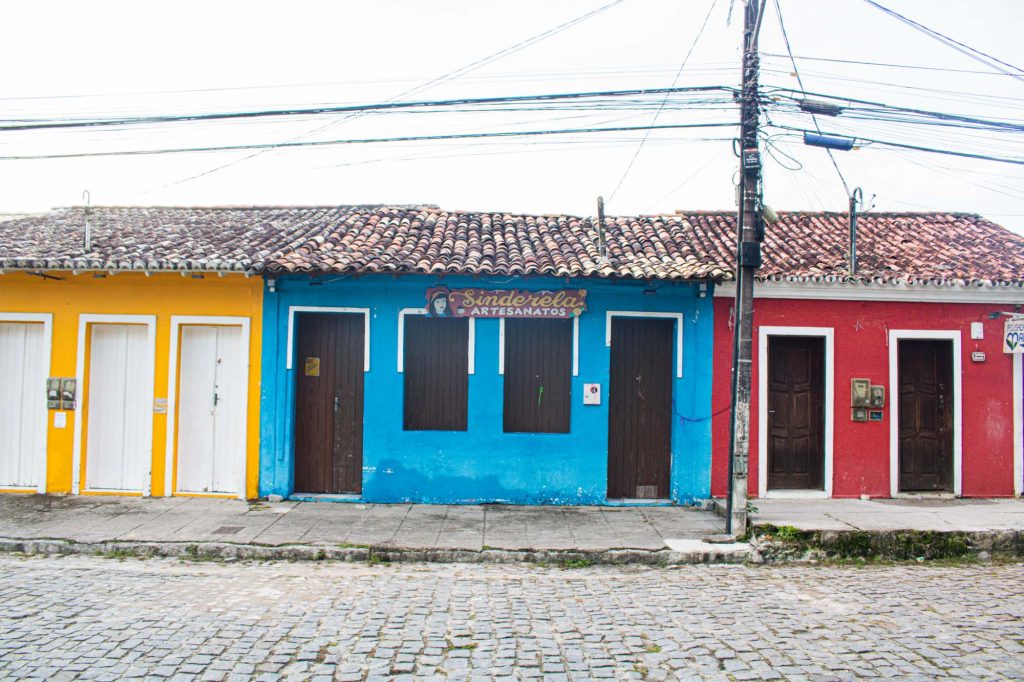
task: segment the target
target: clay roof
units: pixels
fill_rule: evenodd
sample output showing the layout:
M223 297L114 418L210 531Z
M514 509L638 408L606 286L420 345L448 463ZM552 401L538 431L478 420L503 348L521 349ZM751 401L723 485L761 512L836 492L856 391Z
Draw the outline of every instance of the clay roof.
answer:
M858 215L857 246L857 275L850 278L848 266L849 220L847 213L807 212L783 212L776 223L767 226L763 248L763 266L759 271L760 280L808 282L849 282L908 285L995 285L1024 287L1024 237L977 215L960 213L867 213ZM681 213L678 218L715 248L715 258L724 266L732 257L735 215L718 212Z
M80 207L0 220L0 269L159 270L206 270L284 273L397 273L554 276L684 280L733 280L735 213L722 211L684 212L666 216L608 217L605 223L606 259L601 258L595 220L581 217L442 210L431 206L256 207L92 207L89 212L93 250L83 253L85 211ZM788 212L766 230L761 279L795 281L1024 286L1024 238L976 215L956 213L870 213L859 216L858 275L850 279L847 270L848 223L846 214Z
M607 260L600 258L596 227L586 218L443 211L434 207L340 207L234 207L212 208L137 207L92 207L89 212L93 249L83 253L85 213L83 208L64 209L0 223L0 269L159 270L230 270L278 273L435 273L485 275L546 275L572 277L619 277L645 279L724 279L730 273L700 248L700 242L673 218L609 219L606 226Z

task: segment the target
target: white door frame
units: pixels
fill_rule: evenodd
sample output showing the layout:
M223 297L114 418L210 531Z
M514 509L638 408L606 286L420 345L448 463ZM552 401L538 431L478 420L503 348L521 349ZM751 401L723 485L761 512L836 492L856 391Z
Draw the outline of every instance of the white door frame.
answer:
M676 324L676 378L682 378L683 370L683 313L675 312L622 311L618 310L608 310L606 314L605 347L611 347L612 337L612 321L614 317L649 318L666 318L675 320Z
M1013 395L1013 438L1014 444L1013 489L1016 496L1024 495L1024 395L1024 355L1018 353L1013 355L1013 361L1014 373L1012 385Z
M760 498L787 498L792 499L831 498L833 489L834 434L834 327L760 326L758 332L758 493ZM824 368L824 431L823 436L824 460L824 490L768 490L768 367L769 361L768 348L769 338L773 336L798 336L823 338L825 347Z
M221 326L242 327L242 346L246 353L244 361L245 379L241 394L245 408L246 418L245 422L246 446L243 451L243 461L241 469L241 483L238 495L239 499L246 499L249 430L248 425L248 395L250 367L250 317L200 316L172 316L170 331L167 409L167 429L166 440L164 496L171 496L179 493L174 490L175 458L177 449L176 430L176 413L178 389L177 376L179 362L180 330L181 326Z
M426 308L404 308L399 310L398 323L397 368L398 373L404 373L405 318L408 315L414 315L423 316L428 314ZM475 318L469 317L461 319L468 319L468 348L467 375L475 374Z
M43 341L46 360L45 365L48 371L52 371L52 313L12 313L0 312L0 322L29 323L41 323L43 327ZM47 407L44 411L43 450L40 457L37 453L36 462L36 476L37 484L35 488L38 493L46 493L46 487L48 446L48 432L50 411ZM4 486L10 490L18 489L10 486ZM25 488L26 491L33 488Z
M289 306L288 313L286 347L286 359L285 370L291 370L293 366L294 332L294 321L296 312L327 313L343 313L362 314L364 318L364 372L370 372L370 308L360 307L334 307L312 306Z
M889 372L890 440L889 454L890 464L890 495L895 498L902 495L899 491L899 453L898 426L899 422L898 375L898 341L903 340L952 340L952 376L954 397L953 406L953 468L954 477L953 494L958 497L962 496L962 371L961 342L962 334L960 330L890 330L888 339L889 353Z
M572 376L579 376L579 316L573 316L572 321ZM518 319L516 318L503 318L499 318L498 371L498 375L504 375L505 363L505 325L506 319ZM557 318L535 318L538 319L559 319Z
M153 403L155 372L156 315L79 314L76 368L76 388L78 392L78 413L75 419L73 447L72 476L72 494L80 494L82 490L82 437L83 415L86 408L85 384L86 362L85 351L89 327L93 324L125 324L144 325L147 329L147 346L149 362L149 369L140 380L144 381L143 393L149 397L150 407ZM152 415L145 425L146 450L149 454L145 478L145 488L141 491L122 491L125 492L141 492L145 497L152 494L152 461L153 423ZM85 492L90 491L86 485Z

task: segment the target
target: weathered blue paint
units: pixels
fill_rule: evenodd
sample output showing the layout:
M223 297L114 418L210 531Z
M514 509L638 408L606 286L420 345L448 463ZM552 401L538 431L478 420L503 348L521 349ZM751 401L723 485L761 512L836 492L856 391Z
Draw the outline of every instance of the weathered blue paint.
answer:
M644 283L573 280L407 276L398 278L383 276L325 278L321 282L300 275L277 278L273 293L268 285L264 300L263 377L261 392L261 449L260 494L294 494L294 370L285 370L289 308L295 306L371 308L370 369L365 377L363 501L380 502L562 504L606 504L609 354L605 341L607 311L673 312L683 314L683 378L674 378L671 499L681 504L710 496L712 344L712 286L701 297L697 284L657 284L655 294L644 294ZM464 432L428 431L406 432L402 429L403 376L397 371L399 310L424 307L424 289L439 283L452 287L525 288L532 289L587 288L589 309L579 319L579 375L573 380L570 434L507 434L502 431L502 376L498 374L499 320L478 318L475 323L475 373L469 377L469 429ZM582 405L583 383L601 383L603 393L601 406Z

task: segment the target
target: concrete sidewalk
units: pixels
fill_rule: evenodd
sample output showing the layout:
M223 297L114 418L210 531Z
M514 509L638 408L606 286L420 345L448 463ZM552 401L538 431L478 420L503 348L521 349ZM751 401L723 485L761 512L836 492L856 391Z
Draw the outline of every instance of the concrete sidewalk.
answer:
M0 538L11 540L56 540L80 544L117 543L213 543L270 547L302 545L315 547L480 552L488 550L597 553L620 550L657 551L690 547L703 536L721 532L724 522L712 512L682 507L551 507L332 503L287 501L275 503L203 498L150 498L94 496L0 495Z
M967 499L898 498L869 500L851 499L790 500L780 499L757 499L751 501L757 511L750 516L753 525L768 524L779 526L791 526L804 531L875 531L882 532L906 530L911 531L978 532L1024 531L1024 499Z

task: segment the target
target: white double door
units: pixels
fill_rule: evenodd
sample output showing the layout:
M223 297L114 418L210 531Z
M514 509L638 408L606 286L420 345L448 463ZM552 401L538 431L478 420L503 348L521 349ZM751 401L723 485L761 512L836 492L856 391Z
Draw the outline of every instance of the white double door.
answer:
M177 462L176 493L226 493L241 495L244 491L246 451L247 349L244 344L242 327L183 325L181 329L179 387L177 402Z
M45 476L44 466L47 417L45 382L49 365L49 348L45 347L44 324L38 323L0 322L0 488L40 488Z
M145 324L98 324L91 324L88 392L86 397L87 423L85 479L87 490L142 491L146 490L152 454L151 447L153 353L148 340L149 329Z

